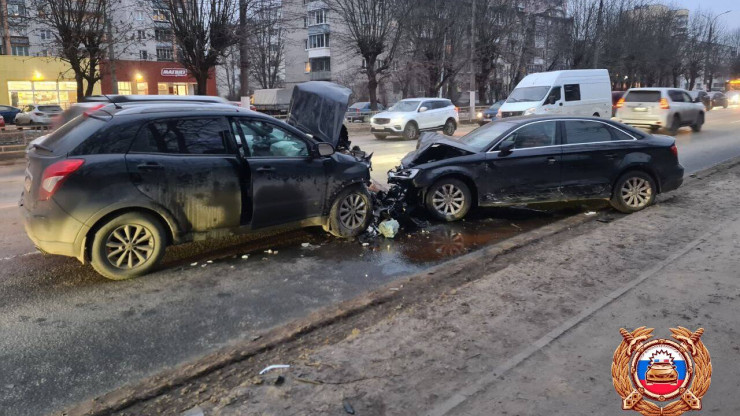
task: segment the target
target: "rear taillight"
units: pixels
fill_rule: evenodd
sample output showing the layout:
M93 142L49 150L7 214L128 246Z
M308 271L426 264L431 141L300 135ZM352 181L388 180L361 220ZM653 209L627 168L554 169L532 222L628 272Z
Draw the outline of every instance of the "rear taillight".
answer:
M38 199L41 201L45 201L51 198L67 177L81 167L84 162L82 159L67 159L55 163L47 167L44 171L42 176Z
M670 148L671 153L677 158L678 158L678 152L677 147L674 143Z
M624 104L625 100L624 98L620 98L617 102L616 104L616 108L622 108Z
M663 109L670 109L670 106L667 99L665 98L661 98L660 101L660 108Z

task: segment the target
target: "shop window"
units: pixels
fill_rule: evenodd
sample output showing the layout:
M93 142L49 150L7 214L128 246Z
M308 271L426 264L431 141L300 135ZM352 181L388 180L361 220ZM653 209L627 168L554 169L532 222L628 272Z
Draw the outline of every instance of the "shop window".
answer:
M131 89L131 83L129 82L118 82L118 94L125 95L130 95L132 94Z
M78 88L76 82L72 81L61 81L57 84L59 85L59 90L74 91Z
M173 50L170 48L157 48L157 60L160 61L173 61Z
M148 93L148 83L146 82L138 82L137 85L137 94L140 95L147 95Z

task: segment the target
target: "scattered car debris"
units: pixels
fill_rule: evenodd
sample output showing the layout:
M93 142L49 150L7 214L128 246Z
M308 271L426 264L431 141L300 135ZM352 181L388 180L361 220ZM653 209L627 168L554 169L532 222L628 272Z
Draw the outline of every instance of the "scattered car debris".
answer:
M214 263L213 262L212 260L209 260L205 263L210 264Z
M249 254L245 254L240 257L243 259L247 259L249 258Z
M594 211L589 211L587 212L583 215L589 216L596 215L596 212Z
M365 247L369 246L369 243L368 242L364 242L363 241L362 246Z
M290 368L290 365L284 364L275 364L264 368L264 369L259 372L259 375L262 375L272 370L277 369L285 369Z
M190 266L193 267L197 266L198 264L198 262L193 262L195 263L191 263Z
M386 238L394 238L398 231L400 226L398 222L394 219L389 219L391 220L386 220L380 223L378 227L379 232Z
M267 249L269 250L265 250L264 253L269 254L273 254L273 250L271 249Z
M343 406L346 413L354 415L355 413L355 411L353 407L347 399L343 400Z
M304 242L306 243L302 243L301 246L301 247L306 248L311 247L311 244L308 242Z

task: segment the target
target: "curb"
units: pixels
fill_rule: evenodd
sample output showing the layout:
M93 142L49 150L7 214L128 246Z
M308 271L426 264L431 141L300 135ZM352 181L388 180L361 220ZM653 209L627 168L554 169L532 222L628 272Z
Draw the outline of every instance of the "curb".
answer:
M104 416L170 391L186 383L232 364L240 362L264 352L272 350L303 335L359 314L372 307L404 298L404 292L397 287L419 282L429 286L446 279L450 275L468 272L470 268L479 268L483 273L490 262L501 256L528 245L600 218L600 215L586 216L582 214L576 214L432 267L422 272L398 279L372 291L341 303L318 310L305 317L260 334L254 341L244 340L216 352L120 388L93 399L75 405L61 412L55 412L51 415L76 416ZM740 165L740 158L735 158L690 175L684 181L684 186L689 186L714 174ZM661 200L663 201L673 198L675 191Z

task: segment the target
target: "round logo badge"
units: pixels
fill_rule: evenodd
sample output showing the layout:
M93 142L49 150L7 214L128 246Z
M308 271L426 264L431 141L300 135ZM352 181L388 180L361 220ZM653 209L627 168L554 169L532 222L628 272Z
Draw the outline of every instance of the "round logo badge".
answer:
M661 401L669 400L683 393L690 382L693 372L693 363L688 353L684 347L670 340L658 339L644 344L634 353L631 365L631 372L634 384L640 392L649 397Z

